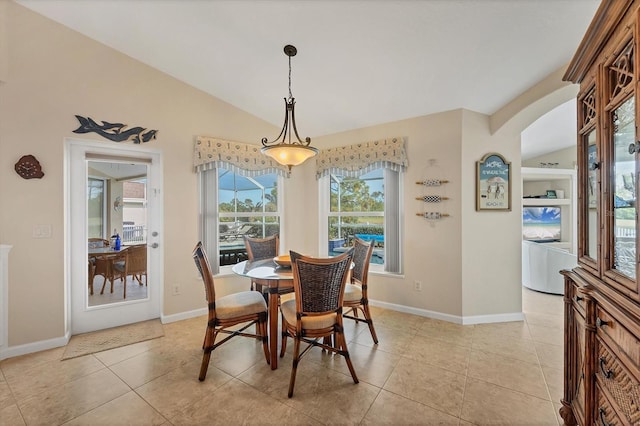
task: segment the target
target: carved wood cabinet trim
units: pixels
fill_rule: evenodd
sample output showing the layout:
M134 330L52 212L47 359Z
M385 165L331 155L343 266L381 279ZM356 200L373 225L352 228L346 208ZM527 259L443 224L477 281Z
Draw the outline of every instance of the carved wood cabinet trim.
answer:
M566 425L640 425L640 300L639 275L640 223L638 219L640 176L640 90L640 0L603 0L564 76L565 80L581 84L577 98L578 190L578 266L570 271L562 271L565 280L564 313L564 390L560 413Z

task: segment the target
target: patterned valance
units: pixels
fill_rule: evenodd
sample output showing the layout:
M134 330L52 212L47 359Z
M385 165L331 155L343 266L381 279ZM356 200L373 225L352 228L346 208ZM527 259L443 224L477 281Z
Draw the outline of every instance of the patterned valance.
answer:
M331 174L341 174L345 176L356 177L380 167L388 168L397 171L404 171L408 165L404 139L400 137L391 138L326 149L322 149L316 159L317 173L315 177L319 178Z
M286 177L290 176L287 167L277 163L260 152L262 146L225 140L217 138L202 136L198 136L196 140L194 154L194 165L196 172L217 168L231 169L240 174L246 176L255 176L267 173L274 173Z

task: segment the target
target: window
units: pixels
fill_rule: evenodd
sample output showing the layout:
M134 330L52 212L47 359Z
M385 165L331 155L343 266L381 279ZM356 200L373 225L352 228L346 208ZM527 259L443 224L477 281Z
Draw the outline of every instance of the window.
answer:
M87 218L88 222L88 238L107 238L106 222L105 218L106 214L106 179L89 177L87 182L87 192L88 214Z
M400 173L382 168L378 168L358 177L353 177L337 174L330 174L320 179L320 184L326 200L324 204L328 242L326 249L329 256L334 256L343 252L353 245L353 238L357 237L368 241L374 240L374 251L371 261L371 268L397 273L401 273L400 260L400 212L401 208L400 195Z
M232 265L246 259L244 236L264 237L280 233L280 212L278 192L281 177L274 173L266 173L256 176L243 176L238 169L215 168L201 173L202 220L203 242L208 252L217 254L217 273L220 266ZM214 265L214 256L210 255L210 260Z

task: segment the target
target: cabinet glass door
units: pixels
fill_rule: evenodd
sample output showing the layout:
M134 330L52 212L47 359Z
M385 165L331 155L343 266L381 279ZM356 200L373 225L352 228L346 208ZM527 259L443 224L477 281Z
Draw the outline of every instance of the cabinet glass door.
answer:
M631 97L612 112L613 148L613 154L611 190L613 194L612 206L613 210L613 251L612 268L633 280L636 276L636 185L635 152L629 148L635 145L635 98Z
M594 261L598 260L598 218L597 213L599 185L598 174L599 167L596 142L596 130L594 129L587 134L583 140L586 146L584 148L587 155L584 158L585 170L587 170L587 176L585 192L586 210L582 231L585 236L583 254Z

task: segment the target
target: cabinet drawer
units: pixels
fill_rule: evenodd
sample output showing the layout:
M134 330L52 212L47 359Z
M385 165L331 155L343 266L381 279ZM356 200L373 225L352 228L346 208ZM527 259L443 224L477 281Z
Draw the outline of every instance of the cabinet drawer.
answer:
M596 409L594 423L599 426L608 426L627 425L628 423L621 421L619 417L617 416L615 411L611 405L608 401L599 385L596 385Z
M635 360L636 364L640 358L640 340L618 322L615 318L599 305L596 308L596 321L597 335L610 345L613 348L615 348L625 354L629 360ZM635 367L637 370L637 364Z
M598 384L601 388L599 392L607 394L615 411L622 420L622 424L631 424L636 425L640 424L640 383L630 373L620 360L616 357L601 339L597 337L596 342L597 349L596 370L596 375ZM599 407L602 401L599 396L598 401Z
M573 305L577 311L581 314L583 318L586 316L586 302L583 294L579 290L581 287L576 283L572 281L572 288L570 297L571 297Z

